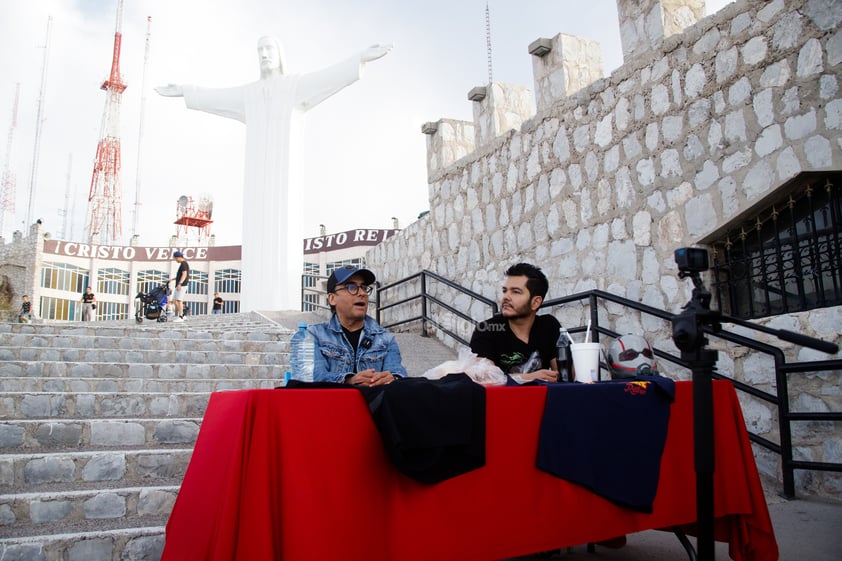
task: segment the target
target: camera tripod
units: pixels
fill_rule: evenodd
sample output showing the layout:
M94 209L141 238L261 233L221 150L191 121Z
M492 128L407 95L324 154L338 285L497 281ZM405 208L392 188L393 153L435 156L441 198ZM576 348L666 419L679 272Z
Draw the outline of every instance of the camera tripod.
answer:
M700 272L707 269L707 255L704 249L676 249L676 261L679 266L679 278L691 277L694 285L691 298L681 313L673 317L673 341L681 353L681 359L691 368L693 385L694 465L696 476L697 520L697 561L714 561L714 469L715 463L714 448L714 418L712 380L715 371L718 353L707 348L708 340L705 335L706 331L713 333L720 331L722 322L732 323L771 334L781 339L829 353L838 353L838 345L786 330L777 330L725 315L710 309L711 295L702 282ZM703 259L699 252L705 252Z

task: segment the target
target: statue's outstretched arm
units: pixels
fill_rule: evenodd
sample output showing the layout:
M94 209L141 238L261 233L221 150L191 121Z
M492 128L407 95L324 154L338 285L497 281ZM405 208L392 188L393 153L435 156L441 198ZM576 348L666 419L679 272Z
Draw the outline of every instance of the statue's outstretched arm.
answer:
M159 86L154 88L156 92L160 95L167 97L183 97L183 86L176 84L169 84L165 86Z
M360 54L360 62L365 63L370 62L381 58L390 52L394 45L390 43L385 45L376 44L369 47Z

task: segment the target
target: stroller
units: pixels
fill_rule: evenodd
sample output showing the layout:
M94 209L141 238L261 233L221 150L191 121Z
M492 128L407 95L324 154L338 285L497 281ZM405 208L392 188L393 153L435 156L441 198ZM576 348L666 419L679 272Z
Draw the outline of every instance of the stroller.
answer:
M135 306L136 307L135 318L137 323L142 323L144 317L150 320L155 320L158 322L166 322L167 318L166 309L169 291L167 284L163 284L151 290L149 293L139 292L136 297Z

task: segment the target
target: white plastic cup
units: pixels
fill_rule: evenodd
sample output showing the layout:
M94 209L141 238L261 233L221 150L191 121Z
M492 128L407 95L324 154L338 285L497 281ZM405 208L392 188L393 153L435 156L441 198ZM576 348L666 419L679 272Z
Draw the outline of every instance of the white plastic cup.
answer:
M594 342L589 342L585 343L572 343L570 346L574 365L575 375L575 381L586 383L594 383L598 378L599 363L601 344Z

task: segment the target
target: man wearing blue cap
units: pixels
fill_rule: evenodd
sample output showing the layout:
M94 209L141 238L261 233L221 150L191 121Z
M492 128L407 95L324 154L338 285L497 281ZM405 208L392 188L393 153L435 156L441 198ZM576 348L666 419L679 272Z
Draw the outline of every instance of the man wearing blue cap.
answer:
M190 268L181 251L174 251L173 258L179 263L179 267L174 278L171 279L167 282L175 282L175 286L173 291L172 300L174 304L177 317L172 321L177 322L183 322L183 300L187 290L187 285L189 281L189 274Z
M318 346L314 363L314 379L318 382L333 382L372 387L390 383L396 379L408 375L402 364L400 351L394 337L367 314L370 295L374 287L375 276L371 271L350 265L333 270L327 282L328 302L333 313L329 321L311 326L307 329L315 338Z

